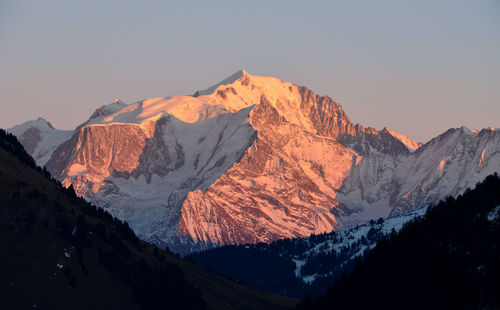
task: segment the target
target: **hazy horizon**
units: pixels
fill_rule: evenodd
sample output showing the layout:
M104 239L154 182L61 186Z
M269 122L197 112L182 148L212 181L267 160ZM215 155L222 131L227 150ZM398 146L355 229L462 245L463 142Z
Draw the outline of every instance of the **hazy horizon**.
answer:
M476 129L500 125L500 2L443 1L321 2L309 3L284 1L243 3L221 2L177 3L120 1L73 3L62 1L3 1L0 5L0 95L1 106L0 127L5 128L42 116L59 129L73 129L88 118L96 108L120 98L128 104L146 98L184 94L188 95L217 83L240 69L244 69L253 75L272 76L307 87L320 95L327 95L339 102L353 122L381 129L385 126L418 141L425 142L449 128L464 126Z

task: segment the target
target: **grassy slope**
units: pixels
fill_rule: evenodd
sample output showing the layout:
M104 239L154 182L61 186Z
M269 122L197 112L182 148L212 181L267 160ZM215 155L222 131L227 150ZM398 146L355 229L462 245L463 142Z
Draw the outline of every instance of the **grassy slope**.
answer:
M39 308L66 309L93 309L138 309L137 305L132 302L131 287L115 277L101 264L95 252L98 246L105 251L110 245L96 237L91 246L84 247L84 261L89 273L82 271L74 249L68 241L62 238L54 226L54 217L62 215L74 219L81 214L82 207L56 185L35 170L29 167L4 150L0 148L0 308L22 309L31 308L35 303ZM294 307L296 300L245 287L205 270L190 262L160 250L160 257L164 256L165 263L153 255L154 247L141 241L143 250L138 250L128 243L124 242L132 254L130 261L142 259L153 268L164 265L169 262L179 266L186 279L194 286L200 289L208 309L285 309ZM34 189L44 194L48 199L39 198L27 200L27 194ZM92 226L99 222L110 225L99 218L85 215L85 220ZM13 203L16 190L20 193L22 203L21 207ZM54 204L54 198L59 200L63 210L58 211ZM56 264L66 265L65 271L57 268ZM71 258L64 256L65 249L70 251ZM165 306L170 303L166 299Z

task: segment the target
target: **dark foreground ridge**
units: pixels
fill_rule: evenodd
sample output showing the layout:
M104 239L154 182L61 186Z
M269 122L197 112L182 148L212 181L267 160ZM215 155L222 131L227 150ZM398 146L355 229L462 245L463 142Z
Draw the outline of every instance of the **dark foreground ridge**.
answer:
M201 268L168 252L163 251L138 239L128 225L77 197L72 187L65 189L44 170L36 166L33 160L24 150L15 137L0 129L0 309L7 309L238 309L284 309L293 307L295 300L244 287Z
M500 309L500 178L496 174L488 177L473 190L469 190L455 199L449 198L428 209L425 216L411 221L398 233L393 233L381 239L373 251L369 253L365 259L356 263L352 272L342 277L331 286L325 295L314 301L310 298L305 298L296 309L494 309Z

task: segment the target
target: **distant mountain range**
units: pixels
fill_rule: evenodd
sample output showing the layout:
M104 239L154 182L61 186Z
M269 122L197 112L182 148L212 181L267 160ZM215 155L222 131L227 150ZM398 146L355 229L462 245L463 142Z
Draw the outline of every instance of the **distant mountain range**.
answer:
M7 130L16 136L36 161L66 186L72 185L78 195L107 210L115 216L128 222L140 238L183 254L220 245L265 242L286 238L297 238L327 232L376 218L394 216L438 201L448 195L456 196L494 172L500 172L500 131L492 128L476 131L465 128L450 129L423 145L387 128L380 130L352 123L338 103L326 96L319 96L307 88L271 77L253 76L242 70L212 87L198 91L194 95L147 99L128 105L119 100L99 108L84 122L73 131L58 131L43 119L23 123Z

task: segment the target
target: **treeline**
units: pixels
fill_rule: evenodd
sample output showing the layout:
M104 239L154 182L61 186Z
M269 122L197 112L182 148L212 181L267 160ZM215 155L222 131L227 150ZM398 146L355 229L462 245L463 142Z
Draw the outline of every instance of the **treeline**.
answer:
M35 169L40 169L36 164L33 158L27 153L22 145L15 136L9 133L2 129L0 129L0 147L8 152L13 155L22 162L28 166Z
M385 221L381 218L369 222L370 228L367 234L358 240L354 240L353 234L360 227L351 227L349 232L342 232L336 231L328 233L314 234L306 238L290 239L283 239L267 244L228 245L192 254L187 257L206 268L213 270L234 280L258 288L293 297L302 298L309 294L316 297L326 292L327 288L346 271L351 270L354 264L354 256L364 254L366 248L373 245L383 236L382 229ZM299 278L296 274L297 264L301 265ZM314 278L313 282L304 282L301 278ZM335 249L330 249L330 245L336 245Z
M500 216L496 213L500 204L500 178L496 174L488 177L473 190L469 190L455 199L450 197L434 206L429 208L425 216L407 223L399 233L394 232L380 240L375 249L368 254L365 259L357 261L351 273L345 274L329 288L326 294L318 299L306 298L298 305L296 309L366 309L373 308L396 309L500 309Z
M36 163L32 156L27 153L22 145L15 136L11 134L0 128L0 148L8 152L17 158L21 162L33 169L37 171L43 175L54 183L62 186L61 183L51 176L51 175L44 167L42 168L36 165Z

